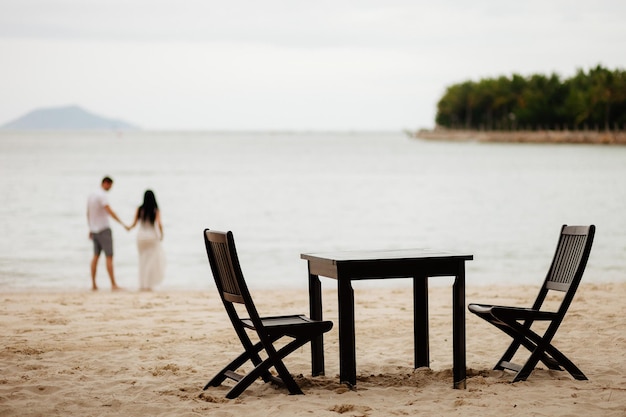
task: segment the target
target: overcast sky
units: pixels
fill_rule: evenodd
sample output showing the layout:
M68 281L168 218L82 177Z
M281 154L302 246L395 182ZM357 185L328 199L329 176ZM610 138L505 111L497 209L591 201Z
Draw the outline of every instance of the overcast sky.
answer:
M36 108L77 105L102 116L123 119L146 129L275 130L397 130L433 127L437 101L451 83L510 74L556 73L565 78L599 64L612 69L626 69L626 0L523 0L439 0L350 0L0 0L0 125Z

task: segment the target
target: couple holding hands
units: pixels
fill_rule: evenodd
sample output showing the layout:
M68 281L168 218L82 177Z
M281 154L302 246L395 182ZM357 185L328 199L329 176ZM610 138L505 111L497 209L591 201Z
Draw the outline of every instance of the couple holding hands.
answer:
M87 218L90 232L89 236L93 243L93 257L91 263L92 290L97 290L96 279L97 265L101 252L104 251L106 259L106 266L111 282L111 289L120 290L115 280L113 264L113 247L112 234L110 226L109 217L114 219L129 231L138 225L137 242L139 257L139 288L143 291L149 291L163 281L165 266L165 258L161 243L163 236L163 230L160 213L154 193L150 190L145 191L142 205L137 208L133 223L129 226L125 225L111 208L108 201L107 193L112 186L113 180L109 177L104 177L100 188L89 196L87 206Z

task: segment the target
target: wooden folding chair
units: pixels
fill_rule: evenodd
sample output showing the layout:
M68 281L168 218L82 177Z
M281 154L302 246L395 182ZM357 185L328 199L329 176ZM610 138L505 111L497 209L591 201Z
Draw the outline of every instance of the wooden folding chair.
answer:
M570 226L564 225L561 230L555 254L544 282L532 307L525 308L479 304L470 304L468 307L470 311L497 327L514 339L494 368L498 370L507 369L517 372L512 382L526 380L540 360L551 370L566 370L576 379L585 381L587 378L579 368L553 345L552 341L573 299L587 264L595 233L595 226ZM548 293L556 291L563 293L557 311L541 310ZM524 365L513 364L511 361L521 345L531 352ZM534 322L544 322L545 331L541 335L531 329Z
M260 317L254 304L241 270L232 233L213 231L205 228L204 237L208 257L217 288L227 313L245 351L227 365L205 385L204 390L211 386L218 386L228 378L236 381L236 385L227 393L226 398L236 398L256 380L261 377L265 382L272 382L285 386L291 394L302 394L301 390L283 363L285 357L314 338L330 330L334 324L330 321L315 321L303 315ZM285 336L294 339L277 349L273 344ZM254 368L245 374L235 372L249 361ZM241 318L235 304L243 304L249 318ZM253 343L246 330L255 332L258 339L258 343ZM274 368L278 376L270 374L270 368Z

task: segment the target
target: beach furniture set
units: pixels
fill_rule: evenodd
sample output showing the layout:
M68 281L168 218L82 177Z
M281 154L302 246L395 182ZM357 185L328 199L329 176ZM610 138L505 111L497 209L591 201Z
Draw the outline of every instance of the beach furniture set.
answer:
M369 251L351 251L301 254L301 258L307 261L309 276L309 317L302 315L261 316L257 311L241 270L232 232L222 232L206 229L203 234L208 258L218 292L244 351L222 369L203 388L220 386L227 378L236 382L225 396L235 399L257 379L282 385L292 394L303 394L282 360L300 347L311 342L312 376L324 375L323 335L333 327L333 322L322 320L322 296L320 276L336 280L338 297L339 351L340 381L351 387L356 385L356 363L353 280L413 278L414 338L414 367L429 367L428 310L428 282L431 277L453 276L452 297L453 335L453 388L462 389L466 388L465 280L465 262L473 259L473 254L436 252L420 249ZM546 277L532 306L528 308L471 303L468 307L470 311L501 330L512 338L511 343L493 369L515 371L512 382L526 380L540 361L551 370L567 370L576 380L588 379L575 364L553 345L552 341L570 306L585 270L595 235L595 226L572 226L562 225L555 252ZM530 352L523 365L511 362L521 346ZM543 323L542 332L532 327L536 322ZM244 373L240 369L251 364L252 370ZM248 335L253 333L255 342Z

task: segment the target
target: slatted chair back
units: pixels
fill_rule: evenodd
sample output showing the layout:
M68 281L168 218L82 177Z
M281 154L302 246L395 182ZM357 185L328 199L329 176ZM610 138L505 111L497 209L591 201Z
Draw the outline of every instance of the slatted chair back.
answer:
M213 270L213 274L217 287L227 301L244 304L244 300L239 285L236 275L234 264L229 252L227 234L211 231L205 231L205 242L210 258L210 264Z
M233 303L243 304L247 310L250 320L254 322L255 326L262 327L259 316L242 273L237 254L233 236L231 232L225 232L215 231L207 229L204 234L207 252L216 285L228 314L236 329L241 327L239 314Z
M559 309L559 315L563 316L569 307L578 287L584 273L590 253L595 233L595 226L570 226L564 225L561 230L559 239L552 262L543 285L533 307L536 311L540 309L549 291L559 291L565 293L561 302Z

